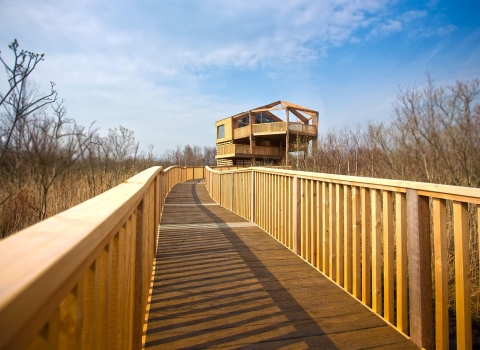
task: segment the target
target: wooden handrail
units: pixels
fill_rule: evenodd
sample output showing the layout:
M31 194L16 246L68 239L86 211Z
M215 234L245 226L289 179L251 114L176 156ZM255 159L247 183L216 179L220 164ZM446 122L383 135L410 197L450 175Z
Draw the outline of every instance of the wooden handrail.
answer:
M264 155L271 156L280 156L281 154L279 147L261 146L255 146L253 149L253 153L251 152L250 145L238 144L230 144L228 145L217 146L218 156L230 155L245 154Z
M190 179L204 177L204 167L184 168L176 166L163 170L160 166L145 170L116 187L102 194L0 241L0 349L22 349L28 346L36 348L61 348L140 349L142 344L142 330L151 279L151 275L156 246L157 230L166 195L175 184Z
M454 237L455 261L456 336L458 349L472 349L469 227L480 227L480 189L424 183L316 173L255 167L226 171L213 170L207 167L206 176L207 189L214 200L228 209L255 223L378 314L421 347L428 349L449 349L447 215L451 223L451 233ZM478 213L469 219L468 206ZM435 294L434 308L431 290ZM435 265L431 269L432 258Z

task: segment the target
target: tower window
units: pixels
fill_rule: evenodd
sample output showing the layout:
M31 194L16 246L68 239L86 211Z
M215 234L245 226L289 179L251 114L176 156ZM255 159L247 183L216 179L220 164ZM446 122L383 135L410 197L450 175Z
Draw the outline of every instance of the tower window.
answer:
M225 137L225 130L224 126L226 125L223 124L218 126L217 127L217 139L221 139Z

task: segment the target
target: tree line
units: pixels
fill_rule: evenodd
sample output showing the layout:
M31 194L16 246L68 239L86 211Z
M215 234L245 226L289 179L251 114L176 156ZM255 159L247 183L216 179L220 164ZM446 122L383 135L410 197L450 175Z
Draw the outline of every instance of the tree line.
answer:
M290 164L294 169L336 174L416 181L480 188L480 80L458 81L453 85L444 87L436 87L433 80L427 73L427 83L422 87L398 90L396 101L393 105L393 116L390 122L368 121L362 124L335 129L320 134L317 143L308 145L308 154L302 154L292 157Z

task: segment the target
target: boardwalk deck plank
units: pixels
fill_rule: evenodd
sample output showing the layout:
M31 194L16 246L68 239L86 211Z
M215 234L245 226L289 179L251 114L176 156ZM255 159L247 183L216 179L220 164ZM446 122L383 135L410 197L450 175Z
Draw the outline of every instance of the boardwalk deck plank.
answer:
M355 349L374 348L397 349L418 349L415 345L352 297L258 227L218 205L208 196L203 183L195 180L175 186L167 198L161 222L154 283L151 300L145 347L149 349L191 349L214 348L265 349L305 349L310 348L333 349Z

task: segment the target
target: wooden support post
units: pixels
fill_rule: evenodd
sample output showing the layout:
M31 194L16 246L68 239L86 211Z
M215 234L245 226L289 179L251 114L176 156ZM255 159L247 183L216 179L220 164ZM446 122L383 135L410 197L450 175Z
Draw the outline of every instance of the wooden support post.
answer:
M332 280L337 281L336 274L336 262L337 258L336 253L336 239L337 233L336 228L336 217L335 213L336 207L336 185L332 183L328 184L329 201L328 224L329 222L328 231L329 236L328 240L330 244L329 255L329 270L327 274Z
M293 238L294 252L299 255L301 251L301 237L300 233L301 225L300 221L301 219L301 210L300 206L301 202L300 186L300 182L297 176L294 176L293 187Z
M251 212L250 221L254 223L255 223L255 181L255 173L253 170L251 173L251 204L250 202L251 208Z
M289 118L289 111L287 107L286 112L286 150L285 165L288 166L289 156Z
M344 185L344 245L344 288L349 292L353 294L352 281L352 273L353 269L352 264L352 193L351 186Z
M143 279L143 258L144 230L146 229L145 220L144 205L144 198L137 208L136 212L136 237L134 259L134 274L133 278L134 282L133 310L132 349L142 349L142 340L144 316L146 301L146 297L144 294L145 287Z
M329 271L330 244L329 243L329 213L330 209L329 200L329 184L325 182L322 182L322 240L323 238L322 247L322 251L323 263L322 261L323 270L322 272L328 275Z
M372 218L371 227L372 259L372 308L374 312L380 315L383 315L382 280L382 250L381 246L382 240L381 233L382 235L381 201L381 194L379 189L371 189L371 210Z
M435 330L436 340L436 348L439 350L449 350L449 344L448 293L448 259L447 234L447 223L446 200L438 198L433 198L433 218L435 273L435 318L436 326Z
M249 121L250 133L249 137L250 147L251 161L251 165L254 166L255 164L254 149L255 145L255 141L253 135L253 128L254 120L252 112L250 110L249 115Z
M336 220L336 248L336 277L335 279L338 284L343 287L344 285L344 253L345 255L344 246L344 190L343 185L337 183L336 188L335 212Z
M472 349L471 295L470 276L469 237L468 212L468 203L453 201L454 221L454 233L455 255L455 284L456 306L457 349Z
M383 250L384 272L384 318L388 321L392 323L394 322L394 311L395 309L394 302L394 248L393 211L393 192L384 190L383 193Z
M231 176L231 211L234 212L234 187L235 189L234 182L234 173L232 173Z
M221 180L221 176L220 174L216 175L218 176L218 204L222 205L221 196L221 184L222 184Z
M397 313L397 328L406 334L408 334L408 307L407 258L406 211L406 195L403 193L395 193L395 229L396 251L396 281L397 303L396 311Z
M362 286L361 281L362 281L361 258L361 212L360 187L352 187L352 267L353 289L353 294L357 299L361 299L362 293Z
M434 335L432 292L431 255L430 236L429 197L418 196L417 190L407 189L406 197L407 201L407 232L409 283L409 303L410 325L410 336L413 342L422 348L431 349L435 348Z
M371 197L369 188L362 187L360 190L361 196L361 230L362 244L361 248L362 262L362 301L366 306L371 306Z

